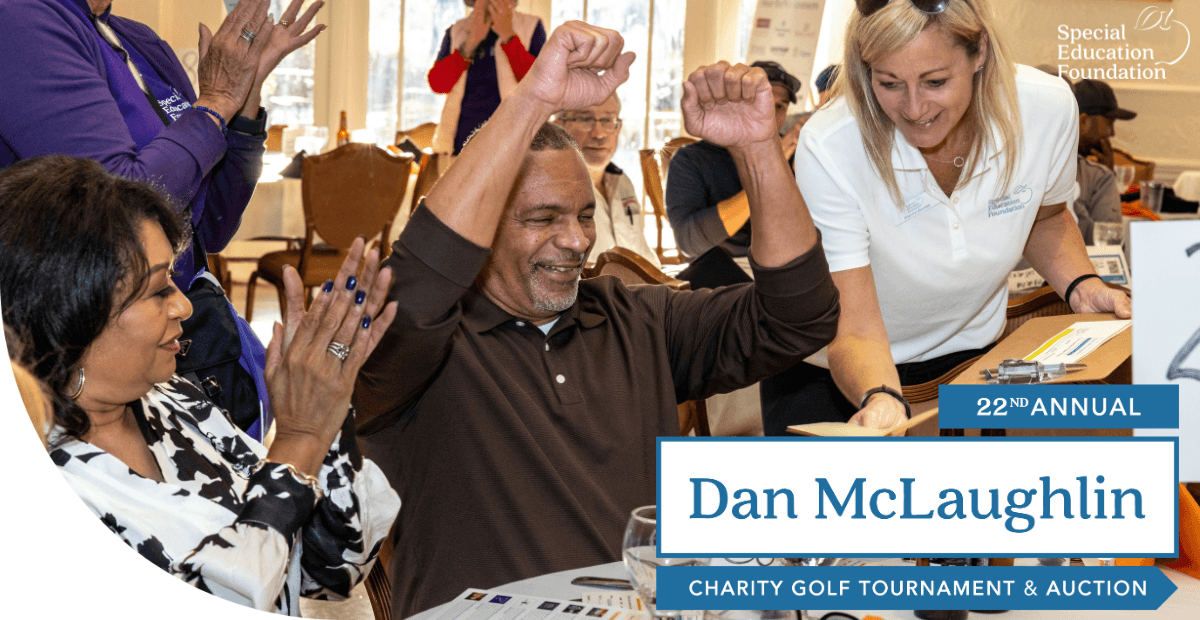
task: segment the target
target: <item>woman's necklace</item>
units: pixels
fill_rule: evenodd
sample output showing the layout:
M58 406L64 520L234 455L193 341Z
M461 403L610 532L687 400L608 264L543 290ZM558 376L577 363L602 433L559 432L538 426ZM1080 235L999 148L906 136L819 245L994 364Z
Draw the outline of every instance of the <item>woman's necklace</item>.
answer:
M939 163L946 164L950 164L958 168L962 168L965 164L965 158L961 156L955 158L951 161L946 161L934 158L928 155L923 155L927 159Z
M966 162L965 157L959 156L950 161L943 160L935 158L922 152L923 157L931 161L943 164L950 164L957 168L963 168Z

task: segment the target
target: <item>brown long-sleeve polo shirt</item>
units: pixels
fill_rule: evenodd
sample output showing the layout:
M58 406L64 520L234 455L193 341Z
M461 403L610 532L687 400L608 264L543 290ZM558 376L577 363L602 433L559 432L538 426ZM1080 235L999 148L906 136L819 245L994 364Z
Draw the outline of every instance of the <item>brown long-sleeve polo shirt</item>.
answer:
M359 376L355 394L363 452L383 469L402 499L392 564L393 610L400 619L447 601L468 587L488 588L520 579L619 559L625 525L633 507L655 503L655 437L678 435L677 403L747 386L808 356L833 339L840 308L821 245L779 269L755 267L755 283L713 291L679 292L659 286L627 287L610 276L581 281L576 303L559 317L547 336L535 326L496 307L473 284L490 253L453 232L424 207L412 217L386 262L396 272L391 298L399 301L398 316Z

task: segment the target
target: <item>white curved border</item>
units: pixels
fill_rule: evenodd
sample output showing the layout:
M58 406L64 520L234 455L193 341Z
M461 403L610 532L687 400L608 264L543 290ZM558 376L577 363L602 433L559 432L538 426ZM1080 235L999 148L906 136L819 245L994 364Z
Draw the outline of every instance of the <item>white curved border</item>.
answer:
M20 399L11 371L2 367L0 375L0 453L7 472L4 505L0 521L6 549L2 579L11 595L6 605L14 617L68 617L114 619L159 619L166 617L202 620L221 618L261 620L269 615L206 594L167 574L136 553L98 520L76 496L43 450Z

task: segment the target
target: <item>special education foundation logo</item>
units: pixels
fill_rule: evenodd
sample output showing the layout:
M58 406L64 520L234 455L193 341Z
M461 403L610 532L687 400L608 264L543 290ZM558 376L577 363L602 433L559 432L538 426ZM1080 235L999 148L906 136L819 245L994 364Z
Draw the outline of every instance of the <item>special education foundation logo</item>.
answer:
M1105 22L1102 27L1077 28L1064 24L1058 25L1058 40L1067 42L1057 45L1057 74L1073 81L1084 79L1111 80L1167 80L1168 69L1184 58L1190 48L1190 29L1182 22L1174 18L1174 8L1166 9L1150 5L1142 10L1133 25L1121 24L1113 26Z

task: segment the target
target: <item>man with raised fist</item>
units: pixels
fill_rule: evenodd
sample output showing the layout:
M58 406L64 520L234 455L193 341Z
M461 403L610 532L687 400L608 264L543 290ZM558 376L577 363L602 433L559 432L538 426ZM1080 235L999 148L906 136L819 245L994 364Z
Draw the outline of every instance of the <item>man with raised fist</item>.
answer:
M395 617L404 617L448 601L468 587L486 588L542 574L619 560L623 533L631 509L655 502L655 437L678 434L677 403L743 387L794 364L834 337L839 306L818 237L779 145L770 86L762 70L722 63L696 70L685 85L683 109L688 132L731 149L755 218L774 224L754 237L752 251L756 282L715 291L679 292L656 286L627 287L611 276L579 280L594 235L595 198L587 165L567 133L547 120L558 110L586 108L604 102L627 77L633 59L618 32L570 21L554 31L524 80L472 139L413 216L386 263L396 273L391 295L400 304L396 319L359 376L355 398L365 453L379 464L403 499L390 569Z

